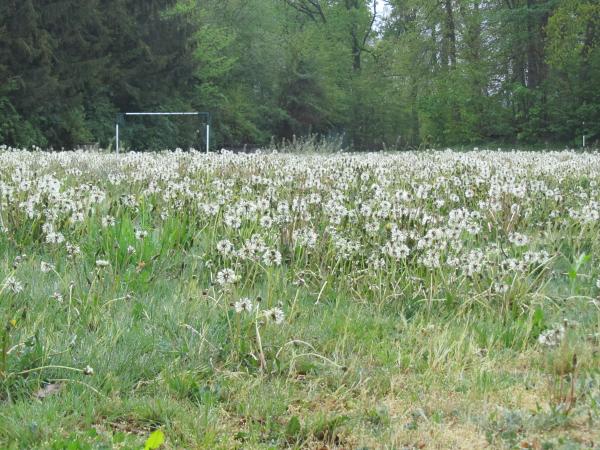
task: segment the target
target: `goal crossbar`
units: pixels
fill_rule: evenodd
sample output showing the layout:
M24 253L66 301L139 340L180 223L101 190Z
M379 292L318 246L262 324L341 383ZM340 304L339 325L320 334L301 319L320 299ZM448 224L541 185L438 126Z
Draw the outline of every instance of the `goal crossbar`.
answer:
M210 141L210 112L125 112L117 114L115 125L115 133L116 153L119 154L120 147L119 138L119 127L125 116L172 116L193 115L203 117L205 118L206 136L206 151L208 154Z

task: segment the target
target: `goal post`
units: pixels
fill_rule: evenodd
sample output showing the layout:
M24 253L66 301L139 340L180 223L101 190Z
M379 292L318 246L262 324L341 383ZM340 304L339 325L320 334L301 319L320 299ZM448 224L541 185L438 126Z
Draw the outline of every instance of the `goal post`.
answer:
M120 127L124 126L126 117L131 116L197 116L201 119L205 127L205 149L208 154L210 143L210 127L211 117L209 112L126 112L122 113L118 113L115 122L115 139L116 153L119 154L120 148Z

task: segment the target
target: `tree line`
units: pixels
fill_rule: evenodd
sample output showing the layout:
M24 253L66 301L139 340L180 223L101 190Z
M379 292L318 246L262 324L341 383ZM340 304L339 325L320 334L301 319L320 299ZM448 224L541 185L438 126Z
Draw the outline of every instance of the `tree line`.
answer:
M208 111L212 113L213 146L236 146L265 143L310 134L339 140L356 149L400 148L498 142L520 144L545 142L575 144L585 133L591 140L600 138L600 3L593 0L389 0L385 3L369 0L3 0L0 4L0 142L14 146L73 147L81 143L98 142L103 146L113 145L115 114L125 111ZM129 120L124 128L131 146L153 148L183 145L198 138L198 124L192 120L161 118Z

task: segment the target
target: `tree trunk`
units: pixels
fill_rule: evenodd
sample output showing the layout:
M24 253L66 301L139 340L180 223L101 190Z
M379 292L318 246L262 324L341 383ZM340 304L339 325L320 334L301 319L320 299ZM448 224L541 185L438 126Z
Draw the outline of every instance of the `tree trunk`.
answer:
M549 15L547 11L540 12L535 10L540 4L535 0L527 0L527 27L528 31L527 38L527 87L532 88L536 88L542 83L546 76L546 64L544 58L545 36L544 30L547 24Z
M453 11L452 0L444 0L444 11L443 32L442 55L442 64L447 67L451 68L456 66L456 37L454 16Z

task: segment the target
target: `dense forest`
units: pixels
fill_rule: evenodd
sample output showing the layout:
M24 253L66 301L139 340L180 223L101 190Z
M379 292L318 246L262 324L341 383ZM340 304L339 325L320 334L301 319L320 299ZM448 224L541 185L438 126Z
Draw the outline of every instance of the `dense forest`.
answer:
M592 140L600 139L600 2L593 0L371 0L1 0L0 5L0 142L14 146L71 147L90 142L113 146L115 117L122 111L209 111L212 115L212 141L215 146L257 145L309 134L343 140L344 144L355 149L399 148L499 142L520 144L549 142L575 145L585 132ZM192 119L141 118L125 123L130 146L170 147L191 141L199 126Z

